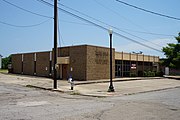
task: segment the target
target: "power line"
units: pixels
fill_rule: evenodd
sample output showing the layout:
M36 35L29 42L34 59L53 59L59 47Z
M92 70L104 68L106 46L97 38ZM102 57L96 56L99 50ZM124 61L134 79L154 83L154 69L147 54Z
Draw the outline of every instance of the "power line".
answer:
M62 35L62 32L60 32L60 23L58 19L58 35L59 33L58 37L59 41L59 45L61 48L62 44L65 45L64 42Z
M60 19L61 23L62 22L68 23L81 25L92 26L91 24L82 23L78 22L69 21Z
M119 14L120 13L116 11L108 7L107 7L100 2L96 0L93 1L95 2L102 7L106 9L119 16L122 18L123 18L127 21L128 21L132 24L139 28L139 27L144 30L147 31L146 29L139 25L129 19L128 19L125 17Z
M6 0L1 0L4 1L6 3L15 7L22 10L35 15L47 18L54 18L49 16L48 16L36 13L23 8L16 5Z
M120 31L124 32L125 31L119 28L115 27L114 27L111 25L101 21L97 19L83 13L79 11L69 7L61 3L62 4L58 3L59 4L64 7L71 10L76 12L86 17L91 18L91 19L106 25L110 27L114 28ZM140 33L153 35L164 36L171 36L171 37L175 35L170 35L158 33L147 32L139 31L132 30L124 28L122 29L126 29L126 30L135 32ZM70 23L74 23L77 24L75 22L68 22ZM88 25L87 23L86 25Z
M132 7L136 9L138 9L142 11L150 13L156 15L163 17L170 18L168 19L180 20L180 18L174 17L167 15L159 13L152 11L142 8L136 6L122 1L120 0L115 0L118 2L128 6Z
M172 35L162 34L149 32L144 28L130 20L119 14L119 13L112 9L108 7L107 7L98 1L96 0L94 0L95 2L104 8L108 10L121 17L122 17L127 20L131 23L137 26L138 27L142 28L144 31L137 31L129 29L123 28L129 31L140 33L153 35L162 36L171 36L171 37L175 35ZM147 32L144 32L145 31Z
M152 47L140 42L133 39L127 37L116 32L113 33L121 37L133 42L143 46L151 49L159 52L164 53L162 51Z
M107 23L101 21L97 19L83 13L79 11L69 7L65 5L59 3L60 5L64 7L74 11L80 14L92 19L105 25L109 27L113 28L117 30L125 33L137 38L150 43L159 47L162 47L159 45L144 39L138 36L132 34L128 32L117 27L111 25Z
M157 33L147 32L139 31L126 29L133 32L134 32L146 34L154 35L161 36L165 36L174 37L174 35L166 34Z
M143 32L143 31L136 31L136 30L126 29L126 28L122 28L129 31L136 32L136 33L142 33L143 34L157 35L157 36L169 36L169 37L174 37L174 35L170 35L170 34L161 34L161 33ZM62 20L62 19L60 19L61 22L65 22L65 23L78 24L79 25L93 26L91 24L81 23L80 22L73 22L74 21ZM123 30L119 28L118 29ZM116 27L117 28L117 27Z
M76 15L63 9L59 8L57 8L64 12L69 14L77 18L87 22L94 25L95 26L107 31L110 30L100 25L95 23L83 18ZM127 37L116 32L113 33L116 34L116 35L126 39L128 40L136 43L146 47L157 51L159 52L163 52L159 50L150 46L149 46L137 41Z
M52 7L55 6L43 0L37 0L37 1L47 5L48 6Z
M59 46L61 47L60 34L60 30L59 19L58 22L58 34Z
M63 11L63 12L68 14L72 16L78 18L76 19L80 19L89 23L104 30L108 31L108 29L98 24L86 19L79 16L68 11L61 8L57 8L62 11ZM163 52L157 49L147 45L140 42L127 37L116 32L114 32L114 34L120 37L124 38L128 40L136 43L151 49L155 50L159 52ZM43 0L38 0L36 1L40 1L45 4L49 6L53 7L53 5Z
M13 6L17 8L32 14L43 17L50 18L54 18L49 16L48 16L36 13L23 8L16 5L7 1L8 0L2 0L8 4ZM139 33L148 34L154 35L165 36L175 36L173 35L160 34L156 33L148 32L138 31L127 29L127 30ZM91 26L89 24L81 23L74 22L62 20L61 21L69 23L79 24L82 25L86 25ZM99 1L93 0L102 6L112 11L113 12L114 12L117 14L119 13L117 12L111 10L113 9L110 9L104 6L98 2ZM64 7L68 7L62 4L60 5L63 5ZM73 10L75 9L70 8ZM50 0L52 1L54 0ZM59 2L58 4L60 4ZM77 13L77 10L76 11Z
M106 31L110 30L109 29L98 24L86 19L79 16L75 14L63 9L58 7L58 9L65 13L66 13L76 18L91 24L97 27ZM133 39L127 37L116 32L114 32L114 34L120 37L130 41L138 44L151 49L159 52L163 52L162 51L152 47L140 42ZM45 4L52 7L54 6L52 4L47 2L43 0L38 0L36 1L40 1Z
M48 19L44 21L37 24L29 25L19 25L11 24L6 22L0 21L1 24L7 25L13 27L19 27L23 28L28 27L33 27L38 26L50 20L51 19Z

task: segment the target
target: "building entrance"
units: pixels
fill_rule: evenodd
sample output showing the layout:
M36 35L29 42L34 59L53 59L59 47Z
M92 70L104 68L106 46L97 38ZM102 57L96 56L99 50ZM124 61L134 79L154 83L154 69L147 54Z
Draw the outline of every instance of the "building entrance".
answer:
M68 77L68 65L67 64L63 64L62 67L62 77L63 79L67 79Z
M115 63L115 77L122 77L122 61L118 60L116 60Z
M116 66L115 71L115 76L117 77L121 77L122 76L121 69L121 65L116 65L115 68Z

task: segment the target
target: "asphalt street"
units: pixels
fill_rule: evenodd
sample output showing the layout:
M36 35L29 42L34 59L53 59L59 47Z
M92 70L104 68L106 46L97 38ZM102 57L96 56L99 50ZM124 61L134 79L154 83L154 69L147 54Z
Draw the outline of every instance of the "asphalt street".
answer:
M57 120L80 120L78 119L85 120L118 120L179 120L180 116L180 88L175 88L164 90L150 92L144 93L140 93L132 95L116 96L101 98L76 95L72 95L65 93L58 92L26 87L25 86L9 83L4 83L0 82L0 120L48 120L52 119Z
M113 118L113 120L117 119L120 120L179 120L180 118L180 88L174 88L172 89L171 89L156 91L144 93L140 93L138 94L125 96L119 97L118 96L116 97L110 98L110 101L114 103L116 105L111 110L103 114L104 115L100 118L103 119L109 119Z

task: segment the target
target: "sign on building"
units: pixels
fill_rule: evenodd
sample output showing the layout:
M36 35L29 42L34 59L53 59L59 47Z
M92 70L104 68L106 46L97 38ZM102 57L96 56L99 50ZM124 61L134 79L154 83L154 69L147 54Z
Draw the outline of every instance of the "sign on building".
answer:
M136 69L136 64L131 64L131 69Z

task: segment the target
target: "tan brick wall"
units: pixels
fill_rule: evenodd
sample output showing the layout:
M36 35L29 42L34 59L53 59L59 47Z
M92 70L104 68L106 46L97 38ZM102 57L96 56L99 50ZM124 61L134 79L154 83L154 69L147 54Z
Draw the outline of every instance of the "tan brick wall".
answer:
M50 52L40 52L36 53L36 72L37 76L44 76L49 77L50 69Z
M149 59L150 62L154 62L154 58L156 58L154 56L150 56Z
M22 55L24 56L23 59L23 74L32 75L34 75L34 53L27 53Z
M148 62L149 60L149 56L144 56L144 61Z
M138 61L153 62L159 62L159 57L157 56L152 56L140 54L127 53L121 52L115 52L115 59L118 60L123 60L121 59L125 60L134 61Z
M69 68L73 67L71 68L73 68L72 75L74 79L82 80L86 80L86 61L87 61L86 57L87 51L87 46L85 45L81 45L83 46L74 46L70 47L69 52L70 50L70 61Z
M159 62L159 57L155 56L155 62Z
M115 59L118 60L122 60L122 54L124 53L120 52L115 52Z
M12 54L12 65L13 73L20 74L22 73L22 54Z
M87 71L87 80L103 79L107 79L110 78L109 62L110 58L109 55L110 57L110 52L109 48L100 47L92 46L87 46L87 69L86 67ZM115 59L115 52L113 48L113 73L112 71L113 75L113 79L115 76L115 62L114 57Z
M131 56L130 57L131 61L137 61L137 54L130 54Z
M68 47L58 48L58 57L70 57L69 60L69 64L67 67L68 71L68 75L70 72L70 68L72 67L73 68L72 75L75 80L88 80L105 79L109 79L110 75L109 66L110 59L109 61L110 52L109 48L96 46L86 45L81 45L77 46L72 46ZM48 77L50 72L50 53L49 51L47 52L40 52L36 53L36 72L37 76L44 76ZM159 62L159 57L148 56L144 55L140 55L132 54L119 52L116 52L116 59L121 60L121 59L126 60L137 61L135 60L142 61L152 61ZM25 53L24 56L23 72L26 74L33 75L34 73L34 53ZM13 55L12 56L12 61L13 73L21 73L22 71L22 54L15 54ZM115 51L113 48L113 75L113 79L115 76ZM138 70L144 70L148 69L148 66L143 67L142 65L137 66ZM59 79L60 75L60 67L57 71L57 76ZM52 68L53 66L53 57L52 58ZM53 69L52 72L53 74ZM53 51L52 54L53 55Z
M123 60L130 60L130 56L131 57L129 53L123 53Z
M143 61L143 59L144 55L140 54L138 54L138 61Z
M69 57L70 55L70 47L60 47L62 48L58 48L57 51L57 57ZM57 71L57 77L58 79L62 79L62 73L63 75L62 70L62 65L59 64L59 68L55 70ZM54 49L52 49L52 68L54 64ZM52 78L54 75L54 70L52 70Z
M70 52L69 54L70 50L70 47L64 47L62 48L58 48L58 57L65 57L69 56Z

